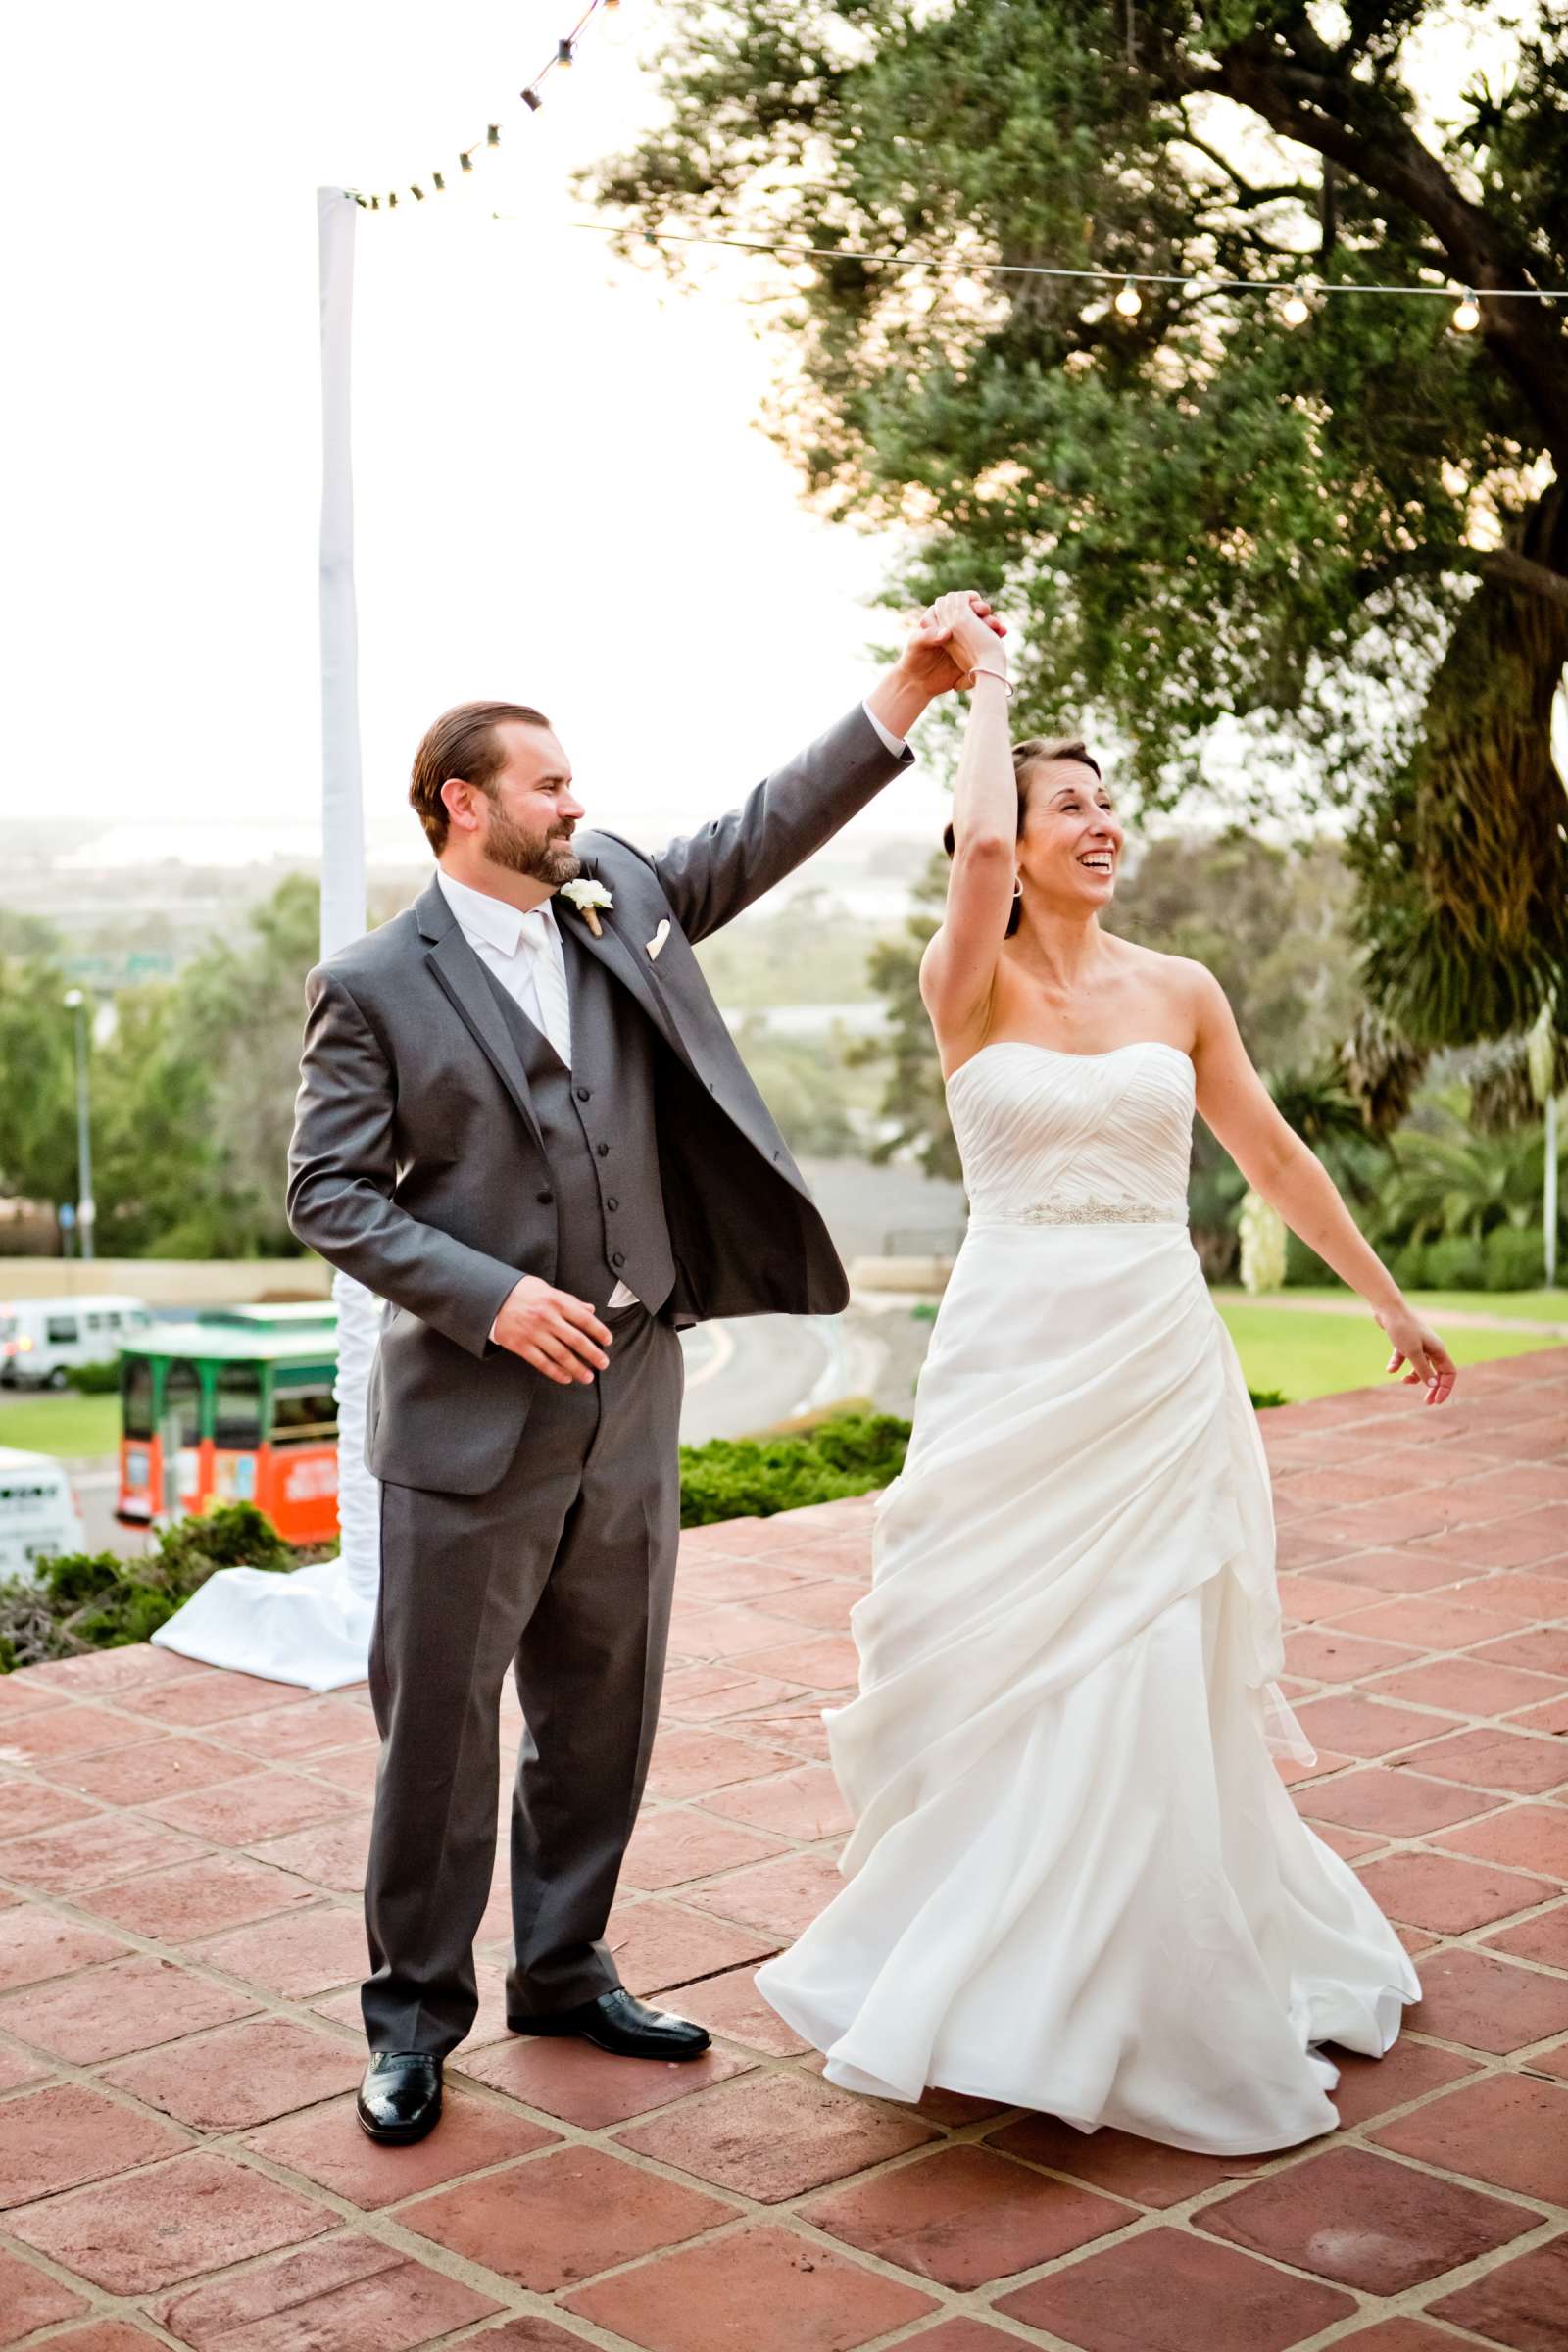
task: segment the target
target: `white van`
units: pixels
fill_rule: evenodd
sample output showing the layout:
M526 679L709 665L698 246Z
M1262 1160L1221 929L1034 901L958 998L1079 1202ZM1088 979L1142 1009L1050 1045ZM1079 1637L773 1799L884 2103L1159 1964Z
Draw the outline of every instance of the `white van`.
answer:
M153 1319L144 1300L121 1295L87 1295L0 1301L0 1386L65 1388L70 1367L116 1361L123 1334L145 1329Z
M31 1576L38 1555L85 1550L85 1532L77 1501L63 1464L46 1454L0 1446L0 1577Z

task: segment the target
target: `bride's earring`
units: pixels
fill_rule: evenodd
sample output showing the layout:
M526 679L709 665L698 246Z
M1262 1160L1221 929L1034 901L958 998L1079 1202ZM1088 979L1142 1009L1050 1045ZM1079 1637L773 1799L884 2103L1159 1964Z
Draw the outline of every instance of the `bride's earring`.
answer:
M1022 892L1021 879L1015 876L1013 885L1012 894L1014 901L1021 900Z

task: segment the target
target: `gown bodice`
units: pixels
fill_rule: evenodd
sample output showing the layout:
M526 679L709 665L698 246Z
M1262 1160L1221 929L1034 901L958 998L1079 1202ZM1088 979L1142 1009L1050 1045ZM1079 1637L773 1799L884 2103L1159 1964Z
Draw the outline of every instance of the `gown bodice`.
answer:
M1100 1054L1074 1054L1024 1041L999 1041L982 1048L949 1077L946 1095L970 1204L970 1225L1186 1220L1195 1085L1192 1059L1164 1042L1138 1041Z

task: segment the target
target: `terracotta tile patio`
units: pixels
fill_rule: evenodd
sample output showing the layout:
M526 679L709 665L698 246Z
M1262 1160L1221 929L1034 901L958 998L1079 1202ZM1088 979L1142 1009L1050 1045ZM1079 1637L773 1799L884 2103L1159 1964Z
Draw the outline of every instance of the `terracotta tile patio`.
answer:
M915 2110L839 2093L753 1989L752 1971L830 1891L844 1822L817 1715L854 1675L847 1612L868 1578L869 1499L698 1531L687 1537L663 1729L612 1932L628 1983L711 2026L715 2052L693 2068L654 2068L507 2035L500 2009L505 1899L487 1912L482 2017L452 2070L448 2119L415 2150L374 2150L354 2128L360 1872L375 1742L363 1691L318 1698L136 1647L0 1678L0 2344L119 2352L161 2343L202 2352L398 2352L469 2341L489 2352L839 2352L918 2343L925 2352L1000 2352L1008 2343L1109 2352L1261 2352L1350 2343L1363 2352L1433 2352L1460 2344L1563 2352L1568 2325L1568 1348L1472 1369L1441 1416L1396 1394L1356 1393L1263 1416L1276 1486L1291 1693L1320 1751L1315 1769L1288 1771L1299 1808L1363 1874L1420 1960L1426 1996L1386 2062L1343 2058L1340 2132L1281 2156L1218 2161L935 2092Z

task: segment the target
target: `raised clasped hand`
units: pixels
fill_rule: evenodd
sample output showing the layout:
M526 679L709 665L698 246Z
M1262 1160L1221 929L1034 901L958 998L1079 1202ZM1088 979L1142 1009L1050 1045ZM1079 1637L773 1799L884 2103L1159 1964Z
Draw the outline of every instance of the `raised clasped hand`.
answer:
M912 678L932 695L969 687L977 663L1006 672L1006 660L999 641L1006 635L1005 624L995 615L990 605L975 591L955 591L942 595L920 617L905 649L902 662Z

